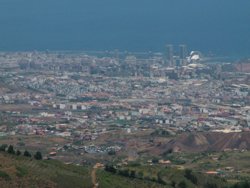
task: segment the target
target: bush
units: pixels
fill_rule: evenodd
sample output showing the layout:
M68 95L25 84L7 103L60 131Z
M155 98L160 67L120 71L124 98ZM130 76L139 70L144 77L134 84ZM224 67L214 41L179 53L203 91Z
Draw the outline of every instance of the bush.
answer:
M157 182L161 184L166 185L166 183L163 179L160 172L158 173L157 174Z
M11 145L10 144L7 150L8 153L11 154L15 154L14 147Z
M116 155L116 151L114 150L110 150L108 153L108 155Z
M19 177L23 177L27 175L28 174L28 170L24 167L17 166L16 169L17 170L16 175Z
M236 184L231 187L233 188L249 188L250 187L250 183L247 181L243 182L237 183Z
M11 180L11 177L5 172L0 170L0 178L2 178L7 181Z
M26 150L25 149L24 156L27 157L31 157L31 154Z
M115 174L117 170L116 169L113 165L105 165L105 171L110 172Z
M0 151L6 151L7 146L8 148L7 144L4 144L0 146Z
M144 178L144 174L143 171L139 171L137 175L137 176L139 179L143 179Z
M185 175L184 176L194 184L197 185L198 181L196 176L192 173L192 170L188 169L185 170Z
M152 163L156 164L159 163L159 159L157 158L153 158L152 161Z
M37 151L35 155L34 156L35 159L38 160L42 160L42 156L41 152Z
M136 176L136 172L133 170L130 171L130 176L131 178L135 178Z
M129 170L127 169L121 170L123 169L119 170L119 174L126 177L129 177L130 173L129 175Z
M21 155L21 152L18 150L17 149L16 155L19 156Z
M208 183L210 182L206 183L204 187L207 188L218 188L217 184L215 183Z
M187 188L187 185L185 181L183 179L178 185L179 188Z

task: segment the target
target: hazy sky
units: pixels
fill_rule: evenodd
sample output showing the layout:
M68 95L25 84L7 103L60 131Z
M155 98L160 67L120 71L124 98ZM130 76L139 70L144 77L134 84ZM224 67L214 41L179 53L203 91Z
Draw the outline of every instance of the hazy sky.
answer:
M241 54L250 56L250 0L0 0L0 50L42 50L46 49L55 50L102 50L117 49L133 51L163 51L165 43L175 43L173 44L185 43L193 49L199 49L206 52L210 51L220 54L236 55Z

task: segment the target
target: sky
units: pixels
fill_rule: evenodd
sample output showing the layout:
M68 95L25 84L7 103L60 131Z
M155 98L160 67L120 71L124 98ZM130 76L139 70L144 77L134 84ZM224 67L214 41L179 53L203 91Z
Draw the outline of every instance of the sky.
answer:
M187 44L190 50L199 50L205 53L214 53L220 55L245 56L250 56L250 0L136 0L0 0L0 51L19 51L42 50L110 50L117 49L131 51L164 51L165 44L170 43L175 45L182 44Z

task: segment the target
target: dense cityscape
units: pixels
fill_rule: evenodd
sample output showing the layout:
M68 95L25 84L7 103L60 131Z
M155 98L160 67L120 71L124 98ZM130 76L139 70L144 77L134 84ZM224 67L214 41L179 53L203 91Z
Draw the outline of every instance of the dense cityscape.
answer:
M174 154L193 152L243 152L250 149L250 89L249 60L243 60L236 62L222 62L214 57L206 57L196 50L188 53L186 45L180 45L178 51L171 45L166 45L166 53L134 53L114 51L108 52L7 52L0 53L0 102L1 106L0 113L0 144L13 144L18 150L40 151L45 159L58 159L68 164L87 165L99 164L104 165L112 161L117 165L125 166L134 161L144 164L154 164L156 160L160 165L175 166L183 163L189 165L191 159L179 159L173 158ZM236 172L234 164L222 168L208 167L202 169L202 173L211 173L218 174L222 172L227 176L231 176ZM245 173L250 173L249 169L245 169Z

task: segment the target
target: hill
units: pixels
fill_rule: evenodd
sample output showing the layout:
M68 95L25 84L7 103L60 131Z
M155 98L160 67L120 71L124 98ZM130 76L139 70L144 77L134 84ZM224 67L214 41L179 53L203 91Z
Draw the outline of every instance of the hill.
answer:
M242 149L246 150L250 150L250 132L234 133L227 133L209 132L203 133L197 132L199 133L186 133L179 136L169 141L169 142L162 146L162 149L167 150L171 149L174 151L194 152L209 151L217 151L232 150L237 149L242 150Z
M42 160L40 161L25 157L12 155L5 153L0 153L0 159L1 163L0 168L0 187L9 188L23 187L24 188L29 187L40 188L44 187L51 188L63 188L74 187L85 188L92 187L91 179L90 174L90 169L86 167L80 167L72 165L67 165L55 160Z
M0 169L0 187L7 188L33 188L72 188L70 187L79 188L91 188L95 187L102 188L154 188L161 188L185 187L189 188L196 187L209 187L209 183L211 182L218 187L226 186L226 181L218 177L210 177L198 172L193 172L190 170L182 170L175 168L166 168L160 165L149 166L147 165L129 165L117 168L115 170L107 170L107 166L103 168L94 169L94 168L65 164L59 161L53 160L36 160L27 157L11 155L5 152L0 152L0 158L1 162ZM93 181L93 173L94 175L96 180ZM97 182L94 187L93 182Z

